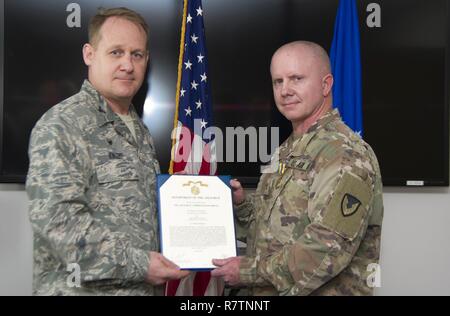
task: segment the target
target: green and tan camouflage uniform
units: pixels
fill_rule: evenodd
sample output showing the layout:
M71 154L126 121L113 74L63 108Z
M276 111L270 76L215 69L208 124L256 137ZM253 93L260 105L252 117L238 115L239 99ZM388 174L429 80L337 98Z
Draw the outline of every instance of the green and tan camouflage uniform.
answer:
M328 112L302 135L291 135L279 148L278 172L263 174L255 194L249 196L237 208L238 227L243 229L244 235L247 229L247 256L242 258L240 268L240 281L249 286L253 295L372 295L373 289L370 281L373 264L379 263L381 227L383 214L382 185L380 171L376 157L370 146L343 123L337 110Z

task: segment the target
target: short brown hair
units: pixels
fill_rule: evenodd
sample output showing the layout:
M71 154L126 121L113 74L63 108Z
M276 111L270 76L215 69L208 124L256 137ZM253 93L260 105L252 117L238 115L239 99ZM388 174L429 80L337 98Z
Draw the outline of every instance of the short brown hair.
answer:
M100 39L100 30L102 26L107 19L111 17L116 17L123 18L139 26L141 26L145 33L147 38L147 47L148 49L149 35L149 28L147 24L141 15L134 11L124 7L120 7L116 8L112 8L108 9L103 8L99 8L97 14L93 16L90 22L88 31L89 33L89 43L95 47L98 43Z

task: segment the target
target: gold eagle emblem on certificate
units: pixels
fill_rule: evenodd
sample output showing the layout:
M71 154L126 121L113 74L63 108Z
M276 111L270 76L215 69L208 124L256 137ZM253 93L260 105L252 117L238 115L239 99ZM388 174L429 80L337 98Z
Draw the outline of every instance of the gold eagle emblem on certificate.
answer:
M199 195L200 193L200 187L208 187L208 185L203 183L202 182L202 181L190 181L182 185L191 187L191 193L194 195Z

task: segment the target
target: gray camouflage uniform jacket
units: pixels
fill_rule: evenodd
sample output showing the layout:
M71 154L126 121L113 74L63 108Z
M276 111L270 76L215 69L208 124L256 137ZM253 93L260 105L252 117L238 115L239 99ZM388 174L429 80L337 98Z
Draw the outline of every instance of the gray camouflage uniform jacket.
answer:
M33 294L38 295L153 295L160 290L143 282L149 263L149 251L158 251L158 239L155 190L156 174L160 172L152 140L148 130L131 107L131 113L136 131L136 141L124 123L86 79L79 93L51 108L37 123L32 132L29 147L30 164L26 184L26 188L30 202L30 218L34 234L34 275ZM79 285L75 276L72 264L78 264L80 272Z
M236 210L238 222L237 228L247 239L247 256L242 258L240 269L241 282L250 287L252 295L370 295L373 291L375 267L379 261L381 228L383 214L382 185L380 171L376 157L369 145L346 126L342 121L336 109L327 113L305 133L296 137L292 134L279 148L280 163L278 172L267 173L262 176L255 194L248 197Z

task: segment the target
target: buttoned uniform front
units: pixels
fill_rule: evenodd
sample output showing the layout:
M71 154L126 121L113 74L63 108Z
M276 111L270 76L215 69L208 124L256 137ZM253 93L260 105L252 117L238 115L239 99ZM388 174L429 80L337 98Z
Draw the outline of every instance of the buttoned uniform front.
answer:
M26 188L30 202L30 218L34 234L34 275L33 294L38 295L148 295L161 294L161 288L145 283L144 279L149 265L149 251L158 251L159 246L156 207L156 176L160 171L152 139L147 128L130 105L130 111L136 132L136 140L124 123L110 108L105 100L86 79L79 93L51 108L37 123L32 132L29 148L30 165L27 177ZM80 273L79 284L74 273L73 264L78 264Z
M372 269L379 261L381 229L383 213L382 186L380 171L376 157L369 145L343 123L337 110L328 112L302 135L291 135L279 148L275 157L279 156L278 171L263 174L258 185L256 192L236 207L238 236L247 240L247 255L240 260L240 281L249 288L252 295L372 295L374 286L370 281Z

